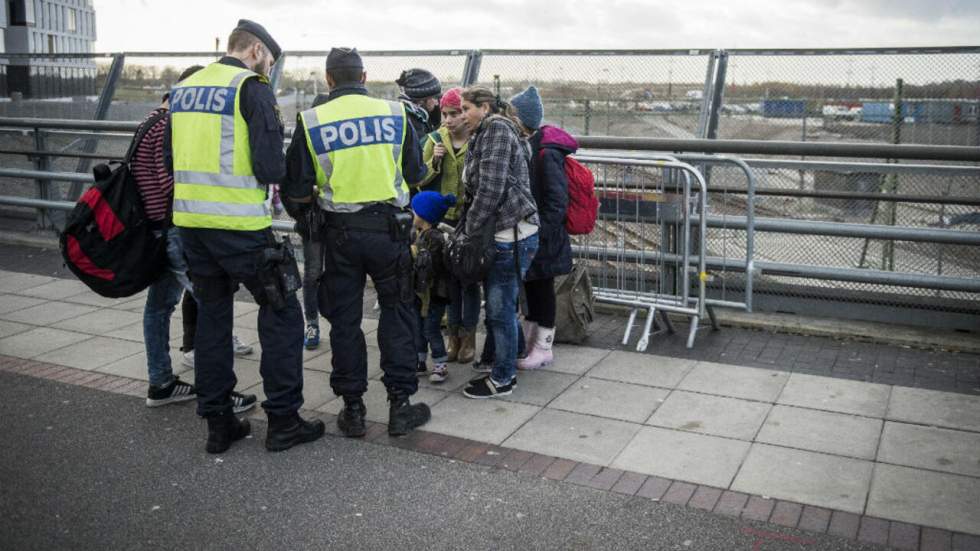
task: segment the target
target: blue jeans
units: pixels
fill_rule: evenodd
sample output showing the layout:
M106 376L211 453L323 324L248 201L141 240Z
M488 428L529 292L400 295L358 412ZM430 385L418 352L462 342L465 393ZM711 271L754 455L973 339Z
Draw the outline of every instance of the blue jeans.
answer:
M472 284L468 286L463 286L453 280L449 286L450 301L447 314L449 328L456 328L460 327L464 330L470 332L475 331L480 316L480 291L479 284Z
M437 299L434 300L430 299L427 314L425 317L423 331L424 336L432 355L433 362L438 363L445 363L448 359L448 355L442 333L441 328L441 324L442 318L446 311L447 303Z
M517 315L517 307L519 288L537 250L539 237L535 234L516 243L495 243L496 251L495 260L485 283L487 324L493 337L494 361L491 378L498 386L510 383L516 375L517 365L519 325ZM520 275L516 272L514 255L515 245L518 252Z
M143 315L143 329L147 360L149 383L155 386L164 386L174 380L169 349L171 316L185 289L191 290L186 263L183 256L181 241L175 227L164 230L167 242L168 271L149 287Z

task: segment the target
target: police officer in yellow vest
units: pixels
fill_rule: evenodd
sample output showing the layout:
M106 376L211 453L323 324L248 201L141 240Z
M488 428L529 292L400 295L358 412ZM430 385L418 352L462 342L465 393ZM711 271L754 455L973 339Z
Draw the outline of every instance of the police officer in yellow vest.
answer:
M365 407L362 397L367 388L367 355L365 338L361 329L363 296L366 274L372 278L381 310L377 336L389 405L389 435L401 436L428 421L431 412L426 404L411 404L408 398L417 391L414 336L416 318L413 307L412 266L410 247L412 216L408 209L410 184L422 180L427 172L422 163L419 140L408 122L401 102L368 98L362 61L356 49L333 48L326 60L326 77L330 95L318 98L314 107L301 113L287 155L287 176L282 189L288 211L301 223L307 223L310 208L323 214L324 271L320 281L321 312L329 319L332 356L331 388L345 402L336 422L345 436L358 437L365 435Z
M266 399L262 404L270 420L265 445L269 451L279 451L322 437L325 428L322 421L306 422L297 413L303 402L302 354L303 316L294 291L300 286L296 263L288 244L277 242L271 230L271 214L266 204L268 185L280 182L284 176L283 131L275 96L265 76L282 51L263 26L243 19L229 37L227 55L178 84L171 93L171 133L165 145L165 156L171 157L175 183L173 221L179 228L199 308L195 344L198 413L208 420L207 452L220 454L251 431L248 423L233 416L230 394L236 385L232 351L233 296L240 283L246 287L259 305L258 328L262 352L260 368Z

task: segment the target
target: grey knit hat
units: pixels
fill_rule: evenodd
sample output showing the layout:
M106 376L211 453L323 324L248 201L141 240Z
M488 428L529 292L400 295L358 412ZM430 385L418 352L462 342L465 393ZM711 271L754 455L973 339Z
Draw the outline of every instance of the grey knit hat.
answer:
M422 99L434 96L438 96L441 92L441 85L438 79L430 72L424 69L414 68L402 72L399 78L395 81L403 90L406 96L412 99Z

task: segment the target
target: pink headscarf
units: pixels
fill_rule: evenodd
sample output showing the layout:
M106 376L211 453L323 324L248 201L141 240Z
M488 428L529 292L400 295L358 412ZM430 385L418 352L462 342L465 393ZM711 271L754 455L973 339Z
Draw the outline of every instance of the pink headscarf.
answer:
M451 109L461 110L461 103L462 99L461 95L462 89L457 86L446 91L443 95L440 101L440 109L453 108Z

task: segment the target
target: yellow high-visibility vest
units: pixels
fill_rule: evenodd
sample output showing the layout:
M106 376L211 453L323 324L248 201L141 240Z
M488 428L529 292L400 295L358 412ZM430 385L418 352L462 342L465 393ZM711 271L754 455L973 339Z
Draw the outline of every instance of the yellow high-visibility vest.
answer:
M306 135L308 149L314 161L320 206L325 210L339 212L354 210L367 203L390 202L399 206L408 206L409 189L402 176L402 148L404 143L407 123L404 107L400 102L391 102L356 94L339 97L301 113L302 124Z
M265 201L267 192L254 176L247 124L239 111L242 86L248 78L265 78L250 70L218 63L213 63L173 87L170 101L174 178L175 182L173 217L174 224L181 227L238 230L260 230L271 226L271 213Z

